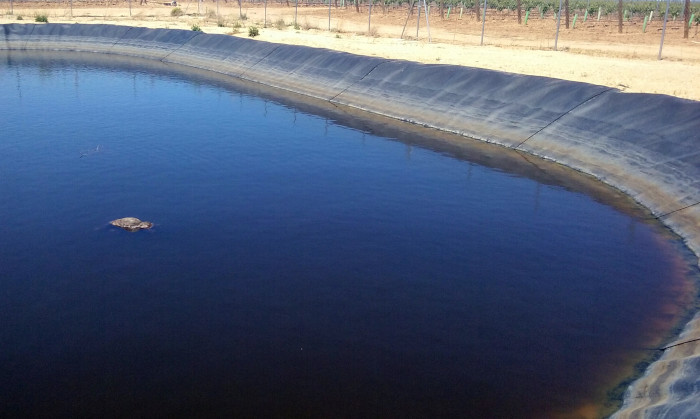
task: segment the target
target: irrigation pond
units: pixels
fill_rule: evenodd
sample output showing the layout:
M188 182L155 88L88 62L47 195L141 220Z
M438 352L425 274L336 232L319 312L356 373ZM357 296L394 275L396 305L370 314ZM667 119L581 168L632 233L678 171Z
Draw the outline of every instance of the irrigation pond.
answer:
M603 414L616 406L626 383L682 321L693 305L695 264L679 240L618 193L559 166L497 148L332 107L172 65L92 54L0 52L0 218L0 311L4 321L0 333L0 416L172 416L185 414L214 416L403 417L546 417ZM153 228L131 233L107 224L125 216L154 222Z

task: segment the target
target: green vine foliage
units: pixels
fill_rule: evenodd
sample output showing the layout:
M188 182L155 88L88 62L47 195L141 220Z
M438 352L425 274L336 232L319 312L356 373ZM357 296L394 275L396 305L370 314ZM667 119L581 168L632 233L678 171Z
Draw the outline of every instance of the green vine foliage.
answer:
M590 15L595 15L601 10L601 16L616 15L618 4L616 0L569 0L571 13L583 14L587 10ZM643 1L623 1L623 7L632 16L642 18L649 15L653 11L655 17L661 17L665 11L665 3L647 0ZM521 0L522 10L541 10L545 13L558 10L559 4L558 0ZM517 0L487 0L488 10L507 11L514 11L517 7ZM444 0L445 7L473 9L477 0ZM669 15L673 17L682 15L683 3L675 1L670 4ZM691 7L691 13L696 13L696 20L700 23L700 2L692 2ZM405 0L396 0L390 3L397 6L407 2ZM441 0L434 0L434 4L439 4ZM483 0L479 1L483 8Z

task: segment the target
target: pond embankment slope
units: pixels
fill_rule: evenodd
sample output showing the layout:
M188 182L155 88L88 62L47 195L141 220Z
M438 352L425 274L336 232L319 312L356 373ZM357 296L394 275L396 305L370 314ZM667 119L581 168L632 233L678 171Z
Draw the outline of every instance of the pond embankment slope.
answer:
M588 174L627 193L683 238L693 252L700 256L700 103L663 95L625 93L603 86L450 65L432 65L362 56L322 49L268 43L222 35L207 35L200 32L105 25L52 24L7 24L0 30L0 49L21 50L84 51L139 57L204 69L323 100L501 145L552 160ZM623 409L617 417L679 417L684 413L700 411L700 340L669 348L626 393ZM700 312L685 327L677 343L700 338Z

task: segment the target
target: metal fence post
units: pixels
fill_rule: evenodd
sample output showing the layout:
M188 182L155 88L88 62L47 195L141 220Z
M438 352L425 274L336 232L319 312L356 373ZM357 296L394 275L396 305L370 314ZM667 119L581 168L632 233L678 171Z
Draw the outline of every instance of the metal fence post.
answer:
M482 24L481 41L480 45L483 46L484 35L485 27L485 17L487 5L487 0L484 0L484 6L483 11Z
M666 29L668 16L670 5L670 0L667 0L667 5L665 14L660 45L658 56L658 60L662 60L662 51L664 40Z
M562 0L560 0L559 6L559 10L557 20L557 27L556 31L555 40L554 50L557 51L558 39L561 18L562 4Z

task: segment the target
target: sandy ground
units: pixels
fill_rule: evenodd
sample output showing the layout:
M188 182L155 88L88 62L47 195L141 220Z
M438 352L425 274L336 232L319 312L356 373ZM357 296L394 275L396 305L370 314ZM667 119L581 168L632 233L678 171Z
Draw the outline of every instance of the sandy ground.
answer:
M689 39L682 39L682 22L669 22L663 49L663 60L658 60L662 21L656 16L644 31L638 17L625 23L623 33L619 34L614 16L602 17L600 21L594 16L584 22L580 15L575 28L566 29L563 21L555 50L556 19L550 14L541 18L535 10L526 25L518 24L516 12L489 11L485 25L484 46L480 45L482 24L478 22L473 10L452 10L449 18L442 19L437 10L430 10L430 41L424 12L417 32L417 14L408 17L407 7L385 10L378 6L372 8L371 20L367 7L362 7L359 14L351 7L332 7L329 24L329 8L300 6L296 10L296 28L294 2L290 2L290 8L275 2L266 8L261 4L243 3L241 11L235 2L199 2L179 3L183 16L171 16L172 6L152 2L145 5L133 0L130 9L128 2L92 3L64 2L0 3L0 23L33 22L36 14L45 13L51 23L103 23L149 27L189 29L196 24L205 32L247 37L250 26L259 28L258 40L327 48L359 54L437 64L451 64L478 67L531 75L538 75L615 87L628 92L660 93L700 101L700 36L697 25L691 28Z

